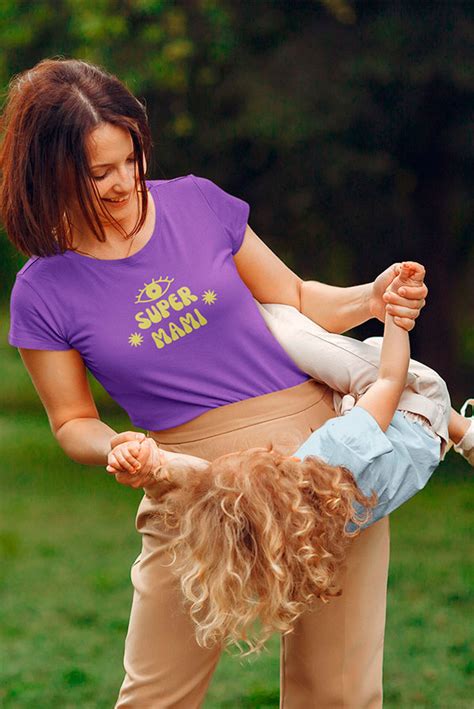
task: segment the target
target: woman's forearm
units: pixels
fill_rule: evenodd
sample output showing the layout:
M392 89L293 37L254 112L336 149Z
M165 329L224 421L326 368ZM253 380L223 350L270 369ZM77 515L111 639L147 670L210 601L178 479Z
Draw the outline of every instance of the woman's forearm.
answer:
M301 312L328 331L336 333L342 333L364 322L374 316L370 311L370 298L372 291L372 283L349 287L340 287L332 286L315 281L302 281L300 293Z
M57 441L68 457L79 463L94 466L107 466L107 456L110 451L110 440L117 433L100 419L92 418L75 418L62 425L55 434Z

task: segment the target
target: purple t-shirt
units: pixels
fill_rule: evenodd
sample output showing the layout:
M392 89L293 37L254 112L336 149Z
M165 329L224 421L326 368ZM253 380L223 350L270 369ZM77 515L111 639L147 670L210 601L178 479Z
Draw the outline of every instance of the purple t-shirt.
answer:
M226 193L209 180L190 175L170 180L149 181L148 186L156 208L156 221L152 236L142 249L128 257L114 260L100 260L71 251L48 257L31 257L18 273L11 297L10 344L17 347L50 350L77 349L90 371L118 404L126 410L135 426L150 430L160 430L181 424L212 408L290 387L307 380L309 376L300 371L268 330L248 289L239 276L233 258L243 242L249 209L245 202Z

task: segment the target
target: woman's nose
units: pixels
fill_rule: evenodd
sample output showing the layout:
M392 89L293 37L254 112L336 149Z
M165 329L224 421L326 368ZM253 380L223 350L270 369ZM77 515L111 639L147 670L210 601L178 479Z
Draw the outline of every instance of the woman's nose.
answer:
M135 172L134 165L131 167L128 165L120 167L117 171L115 185L119 190L124 192L128 192L134 187L135 181Z

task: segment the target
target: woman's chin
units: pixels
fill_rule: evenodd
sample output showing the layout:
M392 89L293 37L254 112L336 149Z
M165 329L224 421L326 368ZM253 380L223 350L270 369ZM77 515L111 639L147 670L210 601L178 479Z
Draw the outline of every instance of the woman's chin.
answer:
M139 208L138 201L133 199L133 195L130 195L126 203L115 205L111 202L103 200L101 204L100 217L101 224L104 226L112 226L118 223L121 225L127 224L134 225L138 219L138 210ZM136 191L134 194L137 196Z

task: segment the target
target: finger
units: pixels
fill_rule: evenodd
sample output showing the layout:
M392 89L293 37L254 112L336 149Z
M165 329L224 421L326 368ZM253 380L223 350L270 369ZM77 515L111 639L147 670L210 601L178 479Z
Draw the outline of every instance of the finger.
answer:
M142 460L142 464L140 470L140 475L151 475L153 471L157 464L156 459L156 455L155 451L151 448L149 448L146 453L147 456L146 459Z
M122 469L109 465L106 466L106 471L111 474L123 473L124 472Z
M389 304L386 307L386 312L395 317L414 320L418 317L420 313L420 309L402 307Z
M415 323L414 319L408 318L394 317L394 323L400 327L401 327L407 331L411 331L414 327Z
M124 473L128 475L130 474L127 470L122 467L116 462L115 464L107 464L106 468L105 468L107 472L113 474L120 473Z
M378 276L378 280L382 282L384 287L389 287L393 281L398 275L400 270L400 263L395 263L389 267Z
M115 434L110 440L111 449L125 442L134 440L141 441L146 438L145 434L141 432L128 431Z
M115 456L120 467L129 472L132 473L134 472L137 466L137 462L135 458L127 451L119 448L114 451Z
M155 469L159 466L161 453L160 452L155 441L148 437L141 445L142 453L139 458L142 464L141 470L140 472L144 474L152 474Z
M121 468L114 453L109 453L107 459L107 464L113 467L115 467L119 469Z
M406 298L411 299L426 299L428 293L428 289L425 283L419 286L403 286L398 290L399 294Z
M428 293L428 287L424 284L420 286L406 286L404 285L399 288L398 292L392 291L386 291L383 295L384 300L386 300L394 297L401 296L409 300L420 300L425 299Z
M404 261L401 265L402 271L410 272L410 277L421 283L425 277L426 273L425 269L423 265L417 262L413 261Z
M128 443L120 447L120 448L127 460L136 468L141 468L141 460L142 444L137 445Z
M140 449L137 456L136 455L137 460L141 463L142 469L150 459L152 454L152 449L149 443L148 444L149 439L145 439L145 441L140 445Z
M150 454L147 462L143 468L143 473L146 473L150 475L153 475L155 471L159 469L164 462L164 458L159 450L156 446L150 448Z
M386 292L383 297L385 303L407 308L419 310L423 307L425 303L425 299L411 299L405 298L400 295L396 293Z

